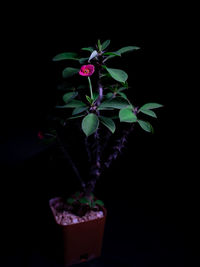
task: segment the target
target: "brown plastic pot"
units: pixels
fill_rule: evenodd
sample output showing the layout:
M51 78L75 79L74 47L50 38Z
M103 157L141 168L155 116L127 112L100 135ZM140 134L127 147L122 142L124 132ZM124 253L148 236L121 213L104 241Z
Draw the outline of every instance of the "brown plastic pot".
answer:
M101 254L104 230L106 217L107 212L105 208L102 209L104 213L104 217L93 220L88 221L74 224L70 225L61 225L56 222L55 213L54 207L53 209L51 205L61 198L55 198L48 201L55 220L57 227L61 233L63 244L63 254L64 266L68 266L90 260L99 257Z

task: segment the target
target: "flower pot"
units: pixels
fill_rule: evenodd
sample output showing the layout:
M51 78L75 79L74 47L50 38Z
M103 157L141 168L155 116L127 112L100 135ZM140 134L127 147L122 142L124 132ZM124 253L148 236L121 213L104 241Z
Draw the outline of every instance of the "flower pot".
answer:
M50 207L54 217L57 227L61 233L62 240L63 246L63 258L65 266L69 266L73 264L77 264L86 261L99 257L101 255L101 251L103 238L106 215L107 212L105 208L102 208L104 215L103 217L88 221L78 223L69 225L62 225L57 223L56 218L55 210L53 207L56 201L60 201L60 198L54 198L49 201Z

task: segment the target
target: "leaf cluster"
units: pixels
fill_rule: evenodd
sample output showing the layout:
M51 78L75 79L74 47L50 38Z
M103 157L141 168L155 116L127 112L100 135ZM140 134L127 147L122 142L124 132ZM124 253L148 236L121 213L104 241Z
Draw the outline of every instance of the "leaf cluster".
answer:
M110 61L112 59L116 57L119 58L130 52L136 51L140 48L136 46L127 46L115 51L107 50L110 44L110 40L107 40L102 43L99 39L95 47L92 46L81 48L80 53L68 52L58 54L53 59L53 61L60 61L65 60L74 64L79 64L79 67L71 66L67 66L62 73L63 78L67 79L73 76L76 80L75 76L79 74L80 66L83 64L93 64L98 75L94 76L97 81L91 80L95 84L101 83L103 90L103 96L100 98L98 87L97 85L94 92L94 97L92 98L84 91L90 89L81 84L79 86L67 88L67 92L62 97L64 104L55 106L59 109L72 109L71 117L70 115L64 120L81 119L81 127L86 136L89 136L95 133L101 126L105 127L114 134L116 127L116 122L125 123L137 123L144 130L148 132L153 132L153 126L147 121L139 118L141 113L146 116L157 118L157 114L152 110L163 106L161 104L153 103L148 103L139 108L134 106L130 101L126 92L129 88L128 83L128 75L124 70L113 68L107 65ZM81 53L85 53L88 55L80 56Z
M87 206L91 209L98 209L100 207L104 206L104 205L103 201L96 198L93 193L90 193L90 195L86 197L83 193L78 191L79 192L77 192L67 199L67 203L70 205Z

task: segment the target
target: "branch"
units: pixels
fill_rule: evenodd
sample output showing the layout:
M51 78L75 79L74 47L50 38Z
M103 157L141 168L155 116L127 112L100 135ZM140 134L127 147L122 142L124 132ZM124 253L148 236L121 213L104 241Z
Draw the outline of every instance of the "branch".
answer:
M88 160L90 164L92 160L92 159L90 146L88 141L88 137L86 135L85 140L85 145L86 151L88 155Z
M99 130L98 128L94 134L94 153L93 153L95 160L93 165L91 165L91 168L90 173L92 178L90 180L87 185L86 195L87 194L89 194L94 191L96 183L99 178L101 174L101 151L100 141ZM98 75L98 88L99 96L97 100L97 106L99 106L103 97L103 87L101 83L101 72L99 68ZM98 117L100 114L100 113L98 110L97 113Z
M102 98L103 100L103 87L101 83L101 77L100 79L101 75L101 72L99 68L98 73L98 90L99 96L97 100L97 105L99 106L101 103Z
M107 130L104 140L103 144L102 145L102 154L104 152L108 145L110 138L112 135L111 131L109 130Z
M58 135L57 133L57 138L58 144L61 150L65 157L69 162L70 163L73 170L75 174L78 179L83 190L84 191L85 191L86 185L81 176L78 170L78 169L75 164L68 152L66 148L66 147L61 140L61 139Z
M88 195L92 192L94 191L96 183L99 178L101 174L101 152L99 140L99 133L98 128L94 135L94 141L95 141L93 154L94 156L94 162L92 166L91 164L90 174L91 178L87 185L86 191L86 195Z
M117 140L116 143L113 148L111 153L108 158L104 163L104 167L109 168L112 162L118 157L121 152L121 151L125 146L126 141L127 143L127 139L130 134L133 130L134 128L134 124L131 124L131 125L130 129L127 130L123 130L123 132L122 137Z

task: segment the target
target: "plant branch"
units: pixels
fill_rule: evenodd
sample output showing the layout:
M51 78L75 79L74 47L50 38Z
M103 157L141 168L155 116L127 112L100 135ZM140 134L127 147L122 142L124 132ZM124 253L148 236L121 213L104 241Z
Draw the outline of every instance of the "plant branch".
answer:
M69 162L75 174L78 179L83 190L84 191L85 191L86 185L81 176L78 170L78 169L75 164L68 152L66 148L66 147L61 140L60 135L59 137L57 133L57 141L60 148L62 152L65 157Z
M88 155L88 160L90 164L92 159L90 146L88 141L88 137L86 135L85 140L85 145L86 151Z
M127 130L123 130L123 135L122 133L121 139L120 137L117 141L116 139L116 144L114 145L111 153L108 158L104 163L104 167L109 168L112 162L118 157L121 152L121 151L125 146L126 141L127 143L127 139L130 134L133 130L134 128L134 124L131 124L131 127Z
M99 96L97 100L97 105L99 106L100 105L103 98L103 87L101 83L101 72L99 68L98 75L98 88Z
M99 130L98 128L94 134L95 145L94 150L94 158L95 162L94 163L91 167L90 173L92 178L90 180L88 183L87 188L87 194L89 194L94 191L96 183L99 178L101 174L101 152L100 139ZM97 100L97 106L99 106L103 97L103 87L101 83L101 73L99 68L98 75L98 88L99 96ZM100 111L97 111L97 115L100 116Z
M94 163L95 164L91 165L91 169L90 172L91 178L87 185L86 194L88 195L92 192L94 191L96 183L99 178L101 174L101 152L99 140L99 131L97 128L97 130L94 134L94 136L95 144L93 153L94 157Z
M104 141L102 145L102 151L103 153L108 145L108 141L109 143L110 138L112 135L111 131L109 130L107 130L104 140Z

